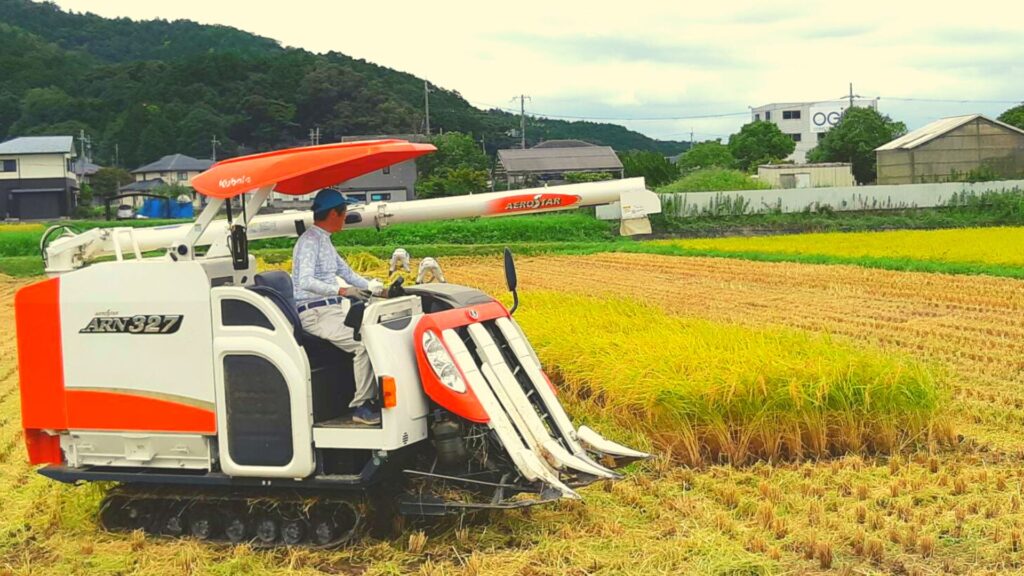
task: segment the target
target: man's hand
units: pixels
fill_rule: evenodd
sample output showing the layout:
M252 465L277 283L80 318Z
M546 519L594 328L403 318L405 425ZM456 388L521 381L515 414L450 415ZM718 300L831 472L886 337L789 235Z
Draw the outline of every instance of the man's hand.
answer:
M375 296L385 296L385 287L383 283L375 279L368 280L368 290Z
M369 292L352 286L347 286L339 289L338 295L340 296L347 297L359 300L365 300L369 298Z

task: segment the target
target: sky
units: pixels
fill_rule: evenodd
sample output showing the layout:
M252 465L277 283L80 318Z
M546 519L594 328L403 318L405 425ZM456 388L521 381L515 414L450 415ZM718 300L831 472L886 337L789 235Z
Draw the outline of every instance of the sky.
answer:
M680 140L726 138L750 119L750 108L770 103L833 100L848 94L851 81L856 95L879 99L879 110L914 129L940 117L980 112L994 117L1024 99L1024 35L1018 25L1024 18L1024 2L1017 0L977 0L952 8L935 1L863 0L856 2L797 1L670 2L666 1L597 2L522 0L500 4L465 0L371 2L294 0L278 3L229 0L102 0L55 0L61 8L109 17L181 19L231 26L315 52L335 51L419 76L462 95L476 107L519 109L518 95L525 94L528 114L617 122L654 138Z

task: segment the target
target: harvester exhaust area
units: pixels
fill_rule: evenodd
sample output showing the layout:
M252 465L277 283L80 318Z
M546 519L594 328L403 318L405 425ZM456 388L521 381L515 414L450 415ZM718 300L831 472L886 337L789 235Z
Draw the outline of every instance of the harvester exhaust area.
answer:
M407 287L397 280L382 297L343 302L368 355L382 400L380 424L353 424L348 407L355 389L351 355L303 330L294 302L291 275L280 271L259 272L247 249L248 239L293 236L310 224L308 212L255 216L272 191L299 195L433 151L431 146L390 139L288 150L221 162L192 182L211 202L193 225L65 235L43 247L50 279L22 288L15 298L23 427L30 460L46 477L63 482L117 482L101 505L100 522L107 528L259 545L337 546L353 540L367 524L391 514L439 515L527 506L582 497L578 489L598 480L621 478L614 469L648 455L608 440L586 426L576 428L522 329L500 302L474 288L439 282ZM499 216L614 203L634 221L654 212L641 179L513 193L360 207L354 226L472 216ZM236 220L215 220L226 201L251 192L247 210ZM505 252L506 279L518 304L514 260ZM117 260L90 263L108 254ZM163 248L164 256L142 256Z

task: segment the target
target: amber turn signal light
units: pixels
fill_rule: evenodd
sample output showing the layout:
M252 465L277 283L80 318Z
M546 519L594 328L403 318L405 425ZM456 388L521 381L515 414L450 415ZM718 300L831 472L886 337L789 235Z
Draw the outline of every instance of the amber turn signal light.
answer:
M382 396L382 406L385 408L392 408L397 405L396 384L394 377L390 376L382 376L380 377Z

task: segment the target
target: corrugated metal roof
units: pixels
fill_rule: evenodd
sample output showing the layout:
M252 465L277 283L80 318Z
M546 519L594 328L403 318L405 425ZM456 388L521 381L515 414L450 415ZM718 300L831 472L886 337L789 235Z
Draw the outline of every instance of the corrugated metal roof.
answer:
M1011 130L1024 134L1024 130L987 117L981 114L950 117L937 120L879 147L874 151L901 150L909 150L922 145L951 131L979 118Z
M0 154L35 154L74 153L74 142L72 136L32 136L30 137L19 137L0 143Z
M594 146L590 147L511 149L498 151L499 160L506 172L556 172L610 170L621 170L623 166L620 160L611 147L603 146Z
M588 142L576 139L564 139L560 140L550 140L541 142L532 147L537 149L552 148L563 148L586 147L593 147L597 145Z
M160 172L183 171L197 171L201 172L210 168L213 164L212 160L198 159L181 154L172 154L164 157L150 164L134 169L132 173Z

